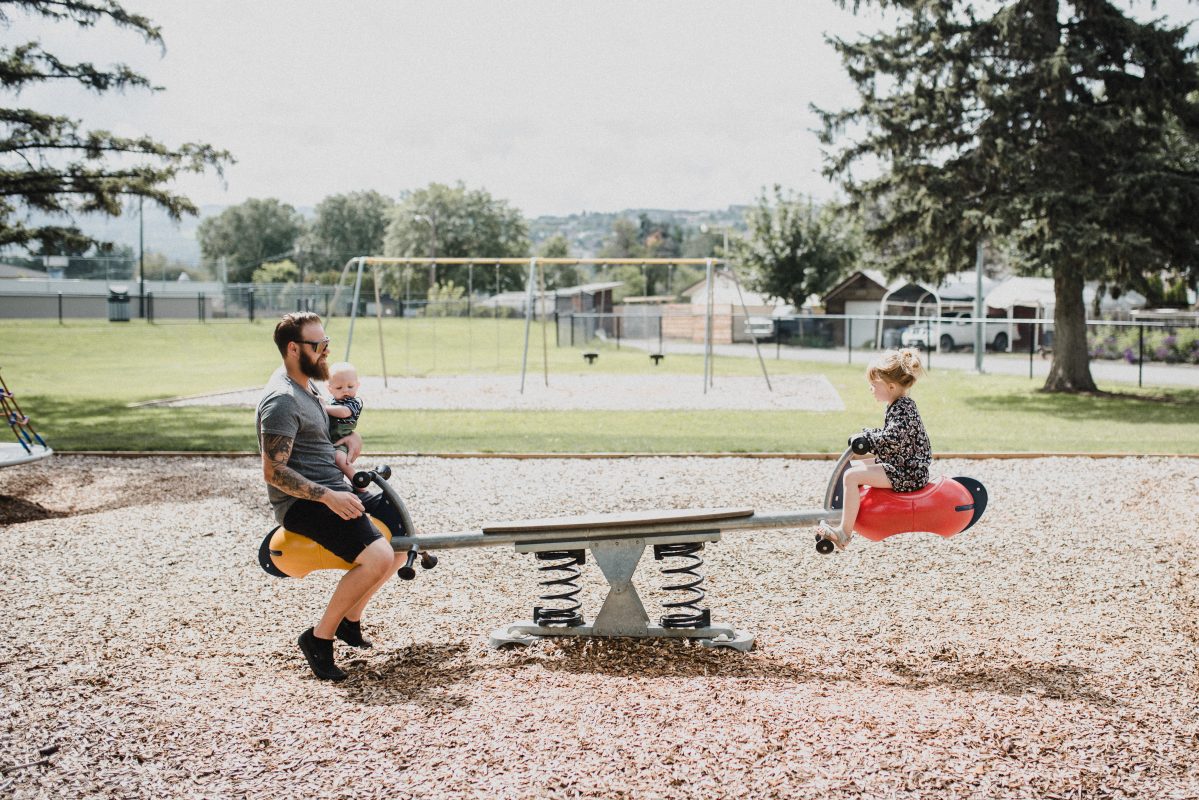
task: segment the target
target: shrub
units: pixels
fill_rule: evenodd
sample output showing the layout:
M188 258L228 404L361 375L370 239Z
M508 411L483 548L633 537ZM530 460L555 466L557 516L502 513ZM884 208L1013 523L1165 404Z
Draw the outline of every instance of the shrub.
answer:
M1199 328L1185 328L1178 330L1147 327L1144 331L1144 353L1146 361L1199 364ZM1141 344L1140 339L1140 329L1134 327L1116 328L1091 328L1088 332L1088 349L1092 358L1113 360L1122 359L1129 363L1136 363Z

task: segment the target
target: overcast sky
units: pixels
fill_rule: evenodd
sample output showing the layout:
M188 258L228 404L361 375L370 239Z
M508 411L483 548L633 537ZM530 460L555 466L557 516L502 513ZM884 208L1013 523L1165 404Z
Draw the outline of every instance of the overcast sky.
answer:
M707 209L752 202L762 188L775 183L822 199L833 193L820 174L821 158L809 104L838 109L853 102L852 89L823 34L846 35L881 24L878 16L855 17L828 0L713 0L572 2L557 0L303 3L292 0L125 0L127 9L146 14L163 28L166 53L104 23L91 31L34 23L17 11L1 37L10 44L38 38L66 60L125 61L165 90L94 97L67 87L28 89L21 102L81 118L90 126L130 134L148 133L166 142L203 141L231 150L237 160L223 183L213 176L185 179L179 187L200 204L233 204L251 197L276 197L297 206L314 205L329 194L372 188L390 196L437 181L484 188L531 216L642 207ZM1192 20L1199 6L1168 0L1152 13L1178 21Z

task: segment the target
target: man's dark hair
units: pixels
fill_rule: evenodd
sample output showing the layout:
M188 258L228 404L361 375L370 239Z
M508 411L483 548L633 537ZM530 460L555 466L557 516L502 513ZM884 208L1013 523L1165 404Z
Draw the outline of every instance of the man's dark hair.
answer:
M304 326L313 323L321 324L322 320L320 316L312 311L286 313L277 324L274 333L274 341L281 355L285 357L288 343L301 341L301 331Z

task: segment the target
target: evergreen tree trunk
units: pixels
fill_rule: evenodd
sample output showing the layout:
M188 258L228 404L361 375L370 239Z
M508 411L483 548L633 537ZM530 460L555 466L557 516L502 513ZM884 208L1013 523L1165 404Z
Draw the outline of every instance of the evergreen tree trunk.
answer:
M1084 283L1082 269L1076 265L1060 265L1054 272L1055 297L1054 330L1054 356L1043 391L1052 392L1098 392L1089 369L1089 355L1086 331L1086 311L1083 296Z

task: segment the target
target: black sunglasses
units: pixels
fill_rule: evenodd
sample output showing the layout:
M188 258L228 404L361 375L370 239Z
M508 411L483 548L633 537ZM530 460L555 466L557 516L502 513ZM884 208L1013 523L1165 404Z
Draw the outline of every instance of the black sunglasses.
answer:
M297 340L298 342L312 346L315 352L321 352L327 350L330 343L330 337L325 337L324 339L315 341L305 340Z

